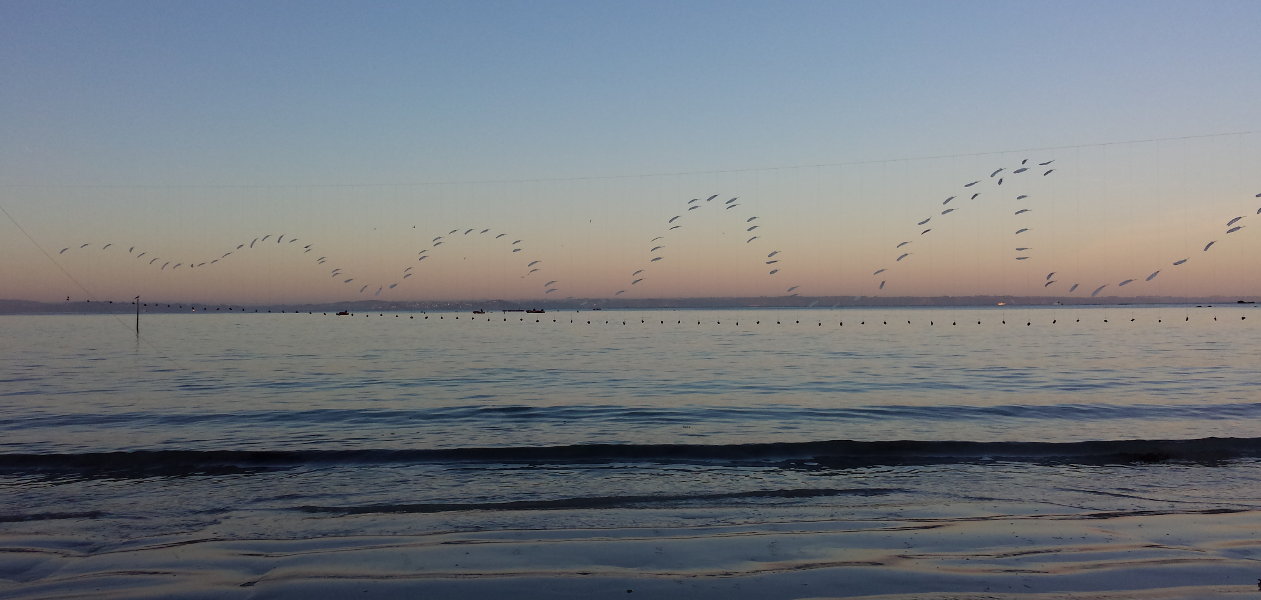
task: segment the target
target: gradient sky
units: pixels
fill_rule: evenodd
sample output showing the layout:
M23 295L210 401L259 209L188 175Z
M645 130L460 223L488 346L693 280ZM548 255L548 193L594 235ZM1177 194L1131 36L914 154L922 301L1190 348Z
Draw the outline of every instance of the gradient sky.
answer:
M0 205L13 218L0 220L0 297L32 299L149 297L211 302L537 297L556 279L554 297L757 295L782 295L793 284L805 295L1031 294L1110 285L1103 294L1261 294L1261 142L1254 131L1261 129L1261 3L1253 2L222 2L70 2L0 1ZM1001 187L988 174L1029 159L1057 170L1010 175ZM948 207L940 203L972 180L983 180ZM1246 228L1226 235L1225 222L1238 215ZM922 236L916 223L930 215L935 230ZM688 200L720 197L689 213ZM1027 246L1029 259L1017 262L1014 248ZM431 239L460 228L437 248ZM266 233L273 239L236 251ZM736 209L716 205L739 196Z

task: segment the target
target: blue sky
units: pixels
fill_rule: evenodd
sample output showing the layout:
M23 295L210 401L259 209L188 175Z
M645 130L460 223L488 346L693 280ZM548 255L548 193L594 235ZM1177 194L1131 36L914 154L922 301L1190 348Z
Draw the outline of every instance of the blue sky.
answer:
M0 6L0 180L7 210L53 251L96 232L180 251L177 245L233 246L260 231L299 228L362 260L385 251L416 254L414 240L378 240L368 249L349 235L437 214L453 224L500 221L556 243L534 247L571 255L568 279L591 279L577 254L618 258L620 240L645 237L673 204L710 190L764 197L759 210L783 213L781 238L802 237L825 198L852 193L846 214L866 216L858 203L879 202L888 236L919 199L910 190L882 192L874 179L896 173L934 190L1015 157L995 155L857 168L825 173L763 170L750 175L704 172L979 153L1256 130L1261 94L1261 4L1254 2L373 2L6 2ZM60 293L59 274L5 223L3 273L24 286L10 295L44 297ZM1257 142L1250 133L1205 144L1165 143L1155 151L1163 165L1180 156L1236 171L1254 163ZM1092 165L1133 164L1152 148L1123 145L1077 154ZM89 273L125 269L112 263L77 264L65 266L96 286ZM1104 187L1114 196L1137 185L1133 167ZM1235 181L1240 188L1200 202L1235 201L1261 182ZM515 293L488 280L467 288L470 293ZM546 185L522 180L630 176ZM600 230L563 240L585 217ZM319 291L293 283L311 296L336 297L342 289ZM1206 223L1235 208L1206 206ZM206 294L193 281L168 292ZM407 183L516 181L409 187ZM633 177L657 173L699 173L671 178ZM574 251L589 238L608 247ZM611 291L594 284L581 292L600 296ZM648 295L669 295L679 289L661 285ZM148 274L130 280L164 288ZM1182 178L1217 176L1200 168ZM837 246L838 255L868 251ZM849 290L841 282L818 291ZM1054 226L1072 230L1067 216Z

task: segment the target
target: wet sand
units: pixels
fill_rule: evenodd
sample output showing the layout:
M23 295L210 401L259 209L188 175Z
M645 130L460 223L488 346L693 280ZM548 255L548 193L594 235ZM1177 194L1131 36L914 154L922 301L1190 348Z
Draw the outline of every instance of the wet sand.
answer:
M215 539L211 537L174 537L90 545L68 536L13 533L0 538L0 596L10 598L629 598L636 597L706 599L852 598L902 600L1075 598L1092 600L1257 597L1261 566L1261 512L1128 513L997 515L803 521L697 527L564 529L582 515L556 510L552 529L463 531L410 535L329 535L298 539ZM341 525L376 531L407 530L412 515L341 516Z

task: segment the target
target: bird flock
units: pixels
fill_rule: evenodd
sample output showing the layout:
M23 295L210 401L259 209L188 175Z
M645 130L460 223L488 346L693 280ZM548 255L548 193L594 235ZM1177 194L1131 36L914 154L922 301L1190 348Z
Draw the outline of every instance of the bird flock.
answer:
M647 279L651 269L666 258L668 247L667 243L679 235L687 235L681 231L689 220L697 218L692 215L708 211L712 214L706 218L714 218L713 212L732 213L738 218L746 238L743 243L747 245L759 245L763 250L761 231L762 225L758 215L751 215L738 209L742 207L738 196L719 201L719 194L714 194L702 199L698 197L690 199L683 204L679 213L666 220L664 230L649 240L646 261L630 274L628 286L614 292L613 296L620 296L626 293L629 289L642 283ZM780 250L772 248L765 255L764 263L768 276L774 277L780 273L783 258ZM800 285L788 285L784 293L790 296L797 296Z
M402 267L392 281L368 283L341 267L332 267L328 277L353 290L357 287L356 295L380 296L384 290L392 290L418 273L417 267L423 267L426 260L443 252L442 247L451 245L467 237L478 237L501 242L510 254L519 258L524 265L524 277L543 279L543 260L526 257L522 239L512 239L508 233L494 231L490 228L456 228L432 238L427 246L416 253L416 263ZM273 244L301 250L301 254L316 254L311 260L317 265L328 266L329 257L318 253L314 244L296 245L301 239L285 234L264 234L241 243L217 256L190 260L164 258L133 245L126 248L127 254L160 272L174 272L182 268L190 270L211 268L233 257L239 257L266 244ZM122 245L109 242L103 243L83 242L59 249L58 255L83 251L94 251L99 253L122 252ZM542 283L545 295L560 291L558 279Z
M1040 225L1031 217L1043 209L1034 196L1023 189L1031 178L1049 177L1056 172L1055 159L1042 160L1022 159L1016 164L997 167L978 178L967 182L940 201L935 199L930 213L915 221L905 236L895 242L887 263L871 270L875 291L889 294L889 285L900 268L918 259L918 249L925 237L994 201L1009 214L1010 259L1032 266L1037 255L1035 229ZM270 244L292 249L310 257L312 263L329 269L328 277L359 296L380 296L385 290L393 290L420 273L432 260L460 242L475 240L502 245L504 250L520 262L524 277L537 280L545 296L561 291L560 279L546 277L544 260L527 255L523 240L489 227L456 227L423 242L412 263L402 267L390 281L369 281L343 268L330 266L330 257L317 251L316 246L292 235L267 233L241 242L216 255L194 259L165 257L134 245L125 247L125 254L159 272L206 270ZM721 219L738 224L744 244L757 248L768 278L780 279L785 253L763 239L764 219L746 210L738 195L721 200L719 194L687 199L647 242L643 260L611 296L615 297L645 286L661 262L667 260L674 243L684 239L697 219ZM1153 281L1165 271L1191 263L1194 256L1182 256L1119 281L1085 282L1067 277L1066 271L1049 264L1041 281L1046 291L1074 295L1080 293L1096 297L1111 286L1118 288ZM1223 223L1222 233L1198 246L1203 254L1249 226L1246 220L1255 213L1249 212L1231 217ZM82 242L61 248L58 255L90 252L123 254L125 245L108 242ZM797 297L800 284L785 280L782 294ZM1261 215L1259 206L1254 215Z
M914 254L914 244L918 239L931 234L937 226L945 222L985 195L997 195L1000 199L1013 201L1008 206L1013 220L1011 232L1012 260L1023 262L1028 261L1035 256L1035 248L1027 242L1034 227L1028 216L1035 212L1035 203L1030 194L1014 192L1013 183L1019 184L1023 178L1039 174L1043 177L1052 175L1056 170L1053 166L1054 159L1031 163L1026 157L1016 166L994 168L986 177L965 183L960 190L942 200L933 213L916 222L911 235L897 242L894 248L896 255L889 266L878 266L871 274L876 280L876 290L885 290L894 268L909 261ZM1093 282L1086 285L1063 277L1063 271L1052 269L1044 275L1043 287L1051 291L1061 291L1070 295L1090 289L1089 297L1096 297L1110 286L1113 282ZM1153 265L1154 270L1115 282L1116 288L1124 287L1139 281L1150 282L1157 278L1165 268L1183 266L1192 260L1189 255L1170 261L1168 266ZM1248 215L1238 215L1225 222L1223 236L1236 233L1247 227L1241 223ZM1218 238L1205 242L1200 252L1207 252L1217 244ZM1261 207L1257 207L1255 214L1261 216ZM1253 198L1261 198L1260 192Z

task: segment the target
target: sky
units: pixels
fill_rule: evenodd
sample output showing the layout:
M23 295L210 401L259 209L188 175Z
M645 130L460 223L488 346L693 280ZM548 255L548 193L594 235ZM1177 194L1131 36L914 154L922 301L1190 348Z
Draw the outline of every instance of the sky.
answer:
M0 298L43 300L155 298L202 302L715 296L1055 294L1146 295L1261 295L1261 169L1261 76L1261 4L1254 2L476 2L78 2L1 0L0 28Z

